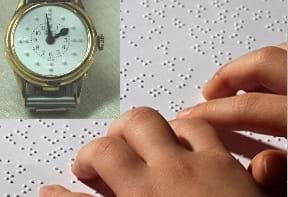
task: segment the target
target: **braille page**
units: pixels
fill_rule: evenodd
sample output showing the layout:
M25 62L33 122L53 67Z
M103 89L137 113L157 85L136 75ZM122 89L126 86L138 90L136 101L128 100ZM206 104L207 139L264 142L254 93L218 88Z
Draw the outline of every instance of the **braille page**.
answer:
M45 184L60 184L73 190L87 192L95 195L96 193L79 182L70 171L71 165L75 159L75 155L82 146L93 139L104 135L111 121L101 120L94 121L90 120L4 120L0 120L0 131L1 135L0 142L0 196L7 197L34 197L38 196L38 189Z

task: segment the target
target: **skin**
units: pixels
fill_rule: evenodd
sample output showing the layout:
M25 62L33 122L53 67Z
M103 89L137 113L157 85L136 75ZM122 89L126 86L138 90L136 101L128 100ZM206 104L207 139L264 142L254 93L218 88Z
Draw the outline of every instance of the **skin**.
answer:
M232 157L218 138L216 130L206 121L200 119L182 120L175 120L168 122L157 112L148 108L137 108L126 113L120 117L120 119L114 122L108 132L108 136L94 140L81 149L72 168L73 173L82 181L92 183L98 182L98 185L105 185L109 187L101 190L105 196L115 196L124 197L128 196L155 197L195 196L208 197L214 196L215 197L231 196L236 197L259 197L263 195L250 174L241 166L239 162ZM47 186L40 189L40 197L91 197L86 194L74 193L60 186Z
M254 181L244 168L229 154L220 141L215 130L208 122L216 127L233 129L247 129L261 133L286 136L286 123L287 69L286 65L287 53L287 45L283 44L277 47L267 47L248 54L223 67L205 87L203 93L208 102L188 109L178 114L178 119L168 123L156 112L147 108L140 108L126 113L117 121L112 126L107 137L95 140L82 148L78 155L72 170L79 179L88 185L107 196L205 196L235 196L262 196L261 190L255 185L254 179L266 194L273 196L286 196L286 152L278 150L265 150L254 157L248 170L252 174ZM90 197L90 195L79 193L74 193L60 186L53 185L41 188L39 197ZM237 90L245 90L248 94L236 96Z
M264 134L287 137L287 44L284 43L276 47L267 47L256 50L241 57L222 67L206 85L203 90L203 95L208 101L187 109L177 114L177 118L182 119L189 119L200 118L206 120L215 127L233 130L248 130ZM286 196L287 180L287 167L286 151L276 150L267 150L260 153L253 158L248 170L253 176L256 182L271 196ZM244 90L246 94L237 95L238 90Z

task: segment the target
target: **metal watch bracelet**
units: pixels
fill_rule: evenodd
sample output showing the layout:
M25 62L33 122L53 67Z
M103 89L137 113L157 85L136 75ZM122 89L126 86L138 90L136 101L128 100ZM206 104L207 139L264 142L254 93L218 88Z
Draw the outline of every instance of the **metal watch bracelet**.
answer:
M80 95L82 87L82 81L79 81L72 84L66 85L68 86L59 87L59 90L55 91L44 91L42 87L38 87L31 84L25 81L23 81L23 93L25 100L25 106L30 109L37 111L35 112L63 111L67 111L68 109L75 108L78 103L78 99L80 98Z

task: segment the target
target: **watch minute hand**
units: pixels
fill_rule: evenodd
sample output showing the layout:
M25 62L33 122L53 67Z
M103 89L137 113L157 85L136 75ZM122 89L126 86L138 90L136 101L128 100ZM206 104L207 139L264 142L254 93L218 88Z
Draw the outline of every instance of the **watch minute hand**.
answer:
M48 36L52 36L52 33L49 21L48 16L46 13L46 21L48 32Z
M48 44L52 44L56 41L55 40L52 34L51 27L49 21L48 16L46 13L47 29L48 35L47 36L46 41Z

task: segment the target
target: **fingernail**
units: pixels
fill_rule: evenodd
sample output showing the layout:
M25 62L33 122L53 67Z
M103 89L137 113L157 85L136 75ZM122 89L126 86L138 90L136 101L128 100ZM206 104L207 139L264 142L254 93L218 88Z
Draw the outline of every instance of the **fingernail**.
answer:
M78 162L75 162L72 167L72 172L77 178L78 179L88 180L96 177L97 175L97 173L94 173L94 172L91 168L86 166L81 165L80 166Z
M279 158L275 156L270 156L268 155L264 157L264 162L265 178L267 179L267 183L270 185L274 185L275 183L279 183L280 180L286 179L287 171L287 163L281 158Z
M232 61L222 66L213 76L211 80L213 80L217 78L218 78L225 68L229 66L232 62Z
M40 188L39 195L41 197L49 197L52 190L53 186L44 186Z

